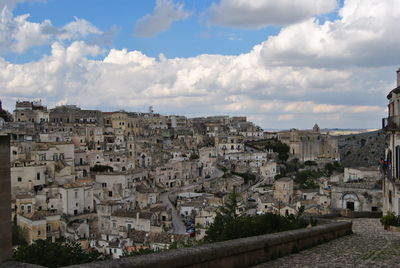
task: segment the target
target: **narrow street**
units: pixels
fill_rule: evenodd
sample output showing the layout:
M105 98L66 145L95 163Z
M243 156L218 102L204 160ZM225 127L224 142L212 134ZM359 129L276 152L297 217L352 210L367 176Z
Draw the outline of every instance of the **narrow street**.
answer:
M290 255L258 265L257 268L297 268L312 267L325 268L338 267L343 268L366 267L399 267L400 261L399 253L400 243L400 232L385 231L378 219L360 218L354 219L345 219L345 221L351 220L353 223L353 230L354 234L342 237L302 251L298 253Z
M207 179L202 179L199 181L193 184L185 186L179 189L171 190L173 191L163 193L160 195L160 199L163 204L167 206L167 208L172 210L172 215L173 233L180 234L185 234L186 232L186 227L183 222L181 217L175 206L173 205L169 199L169 195L174 194L178 192L187 191L194 188L194 187L203 183L207 181L210 181L221 177L225 173L217 168L214 173Z
M160 200L161 200L163 204L167 206L167 208L172 210L172 219L173 229L173 233L180 234L185 234L186 232L186 228L179 214L174 205L170 202L169 197L170 192L165 192L160 195Z

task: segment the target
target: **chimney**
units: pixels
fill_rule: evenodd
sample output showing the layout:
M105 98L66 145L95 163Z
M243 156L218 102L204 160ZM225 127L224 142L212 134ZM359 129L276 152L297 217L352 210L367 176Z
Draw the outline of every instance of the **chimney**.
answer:
M396 71L397 75L397 87L399 87L400 85L400 68Z

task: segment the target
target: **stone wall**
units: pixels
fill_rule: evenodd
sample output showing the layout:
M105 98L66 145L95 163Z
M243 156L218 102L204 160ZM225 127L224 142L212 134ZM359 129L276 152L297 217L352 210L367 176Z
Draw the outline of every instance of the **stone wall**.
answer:
M149 267L154 268L191 267L195 268L206 267L247 267L261 263L308 248L351 233L352 231L352 222L336 222L314 227L272 234L251 237L209 244L201 246L167 251L138 257L134 257L100 262L90 263L82 265L69 266L69 268L111 268L130 267L141 268Z
M0 263L1 263L10 258L11 254L11 193L10 170L10 141L9 136L0 136Z

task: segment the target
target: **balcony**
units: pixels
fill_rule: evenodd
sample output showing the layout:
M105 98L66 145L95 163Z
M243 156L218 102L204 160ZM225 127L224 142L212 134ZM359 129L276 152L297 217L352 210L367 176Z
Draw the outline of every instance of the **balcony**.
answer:
M399 130L400 132L400 116L390 116L390 117L382 119L382 129L385 130L389 131L392 130Z

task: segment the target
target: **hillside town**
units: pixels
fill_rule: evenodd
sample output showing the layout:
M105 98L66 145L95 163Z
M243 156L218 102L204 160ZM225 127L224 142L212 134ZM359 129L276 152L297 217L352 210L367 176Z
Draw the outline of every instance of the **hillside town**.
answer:
M155 113L152 106L147 113L122 111L104 112L97 110L87 110L74 105L62 105L49 109L39 100L16 101L12 117L7 120L0 119L0 134L8 134L11 138L11 153L12 222L22 230L24 239L29 243L41 239L55 241L61 239L78 242L85 249L93 249L117 259L127 253L148 249L155 251L167 249L172 246L201 240L230 193L237 193L239 198L238 213L242 215L258 215L270 212L282 215L298 214L300 210L305 215L316 217L333 214L366 213L383 213L382 177L387 168L376 158L376 165L368 167L342 167L337 137L322 132L317 124L307 130L290 129L286 131L268 132L243 117L217 116L190 118L179 115L163 115Z

